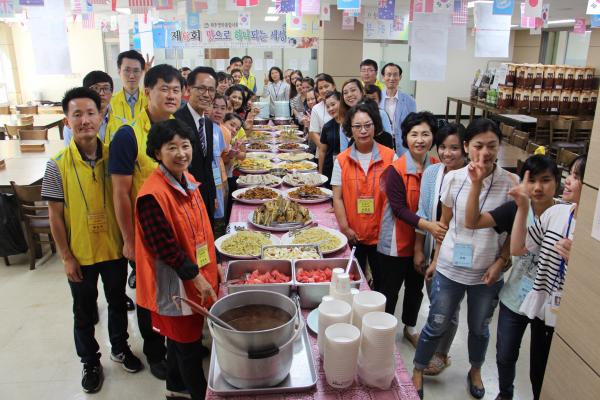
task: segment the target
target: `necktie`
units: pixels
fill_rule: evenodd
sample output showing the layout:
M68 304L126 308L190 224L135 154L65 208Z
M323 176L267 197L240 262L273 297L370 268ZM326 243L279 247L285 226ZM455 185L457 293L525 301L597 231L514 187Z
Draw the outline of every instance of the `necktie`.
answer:
M134 96L130 96L128 100L128 103L130 107L131 111L132 119L135 115L135 109L136 99Z
M204 117L203 117L199 119L199 130L198 128L199 140L200 148L202 152L203 155L206 156L206 142L205 125L205 121Z

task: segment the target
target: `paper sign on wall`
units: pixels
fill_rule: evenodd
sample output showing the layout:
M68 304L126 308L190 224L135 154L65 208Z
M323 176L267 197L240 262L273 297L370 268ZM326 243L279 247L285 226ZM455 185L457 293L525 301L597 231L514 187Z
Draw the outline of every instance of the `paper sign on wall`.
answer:
M493 15L493 4L489 3L475 3L474 16L476 36L475 51L475 57L503 58L509 56L510 29L511 23L511 16L505 15Z
M319 15L321 8L320 0L303 0L300 2L301 14L304 15Z
M343 16L342 21L342 30L354 30L354 19L356 19L352 16Z

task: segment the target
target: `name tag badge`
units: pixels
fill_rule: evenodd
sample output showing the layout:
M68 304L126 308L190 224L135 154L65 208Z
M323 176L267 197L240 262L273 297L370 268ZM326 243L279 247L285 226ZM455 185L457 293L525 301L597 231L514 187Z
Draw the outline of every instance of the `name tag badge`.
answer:
M207 244L196 245L196 256L197 264L199 268L203 268L205 266L210 263L210 257Z
M358 214L373 214L374 212L374 198L372 197L361 197L357 199L357 210Z
M523 275L521 279L519 284L518 295L518 299L521 304L525 299L527 295L533 288L534 280L532 279L528 276L527 275Z
M456 243L454 248L453 261L453 265L456 267L468 268L472 268L473 254L473 248L472 244L466 244Z
M553 292L550 299L551 303L551 311L555 313L557 313L559 309L562 297L562 291L553 291Z
M221 173L221 171L219 167L217 166L213 166L212 170L213 172L213 176L215 181L215 185L218 186L222 184Z
M105 212L101 211L102 212L88 213L87 217L88 229L90 233L100 233L108 231L108 227L107 216Z

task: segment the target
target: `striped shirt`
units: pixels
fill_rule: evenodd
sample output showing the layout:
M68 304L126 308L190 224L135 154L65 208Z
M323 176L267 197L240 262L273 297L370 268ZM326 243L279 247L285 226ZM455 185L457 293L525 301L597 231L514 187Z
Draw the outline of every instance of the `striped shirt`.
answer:
M536 275L533 288L527 295L520 308L520 312L532 319L536 317L545 321L547 326L554 326L556 321L556 313L545 313L546 305L549 301L551 294L555 291L562 291L564 283L564 274L561 279L559 272L562 258L554 247L559 240L566 237L569 219L573 204L558 204L547 209L533 225L529 227L526 242L526 247L530 252L539 254ZM573 219L568 235L572 240L575 227L575 219ZM565 264L565 274L567 268Z
M441 246L438 258L436 270L449 279L465 285L475 285L482 284L482 278L488 268L497 260L507 235L498 233L492 228L473 230L465 228L465 216L467 199L471 187L471 183L468 177L467 166L460 169L448 172L444 179L441 191L441 201L446 206L452 208L453 216L450 222L449 227ZM493 173L484 179L479 200L481 212L490 211L510 200L508 192L518 181L517 176L497 166ZM454 249L457 244L473 244L472 268L453 266Z

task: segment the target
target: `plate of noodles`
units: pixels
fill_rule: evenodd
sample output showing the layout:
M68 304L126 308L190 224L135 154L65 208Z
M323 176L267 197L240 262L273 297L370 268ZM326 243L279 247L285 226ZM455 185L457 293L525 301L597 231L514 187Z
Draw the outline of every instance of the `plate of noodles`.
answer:
M266 232L262 232L245 230L242 230L224 235L215 240L215 246L220 253L228 257L238 259L250 259L259 258L261 255L262 246L272 245L276 245L280 243L279 238Z
M285 234L281 238L281 245L290 244L308 244L319 245L320 250L323 255L334 253L346 247L348 242L346 236L341 232L325 227L310 227L312 228L303 229L296 231L291 231Z

